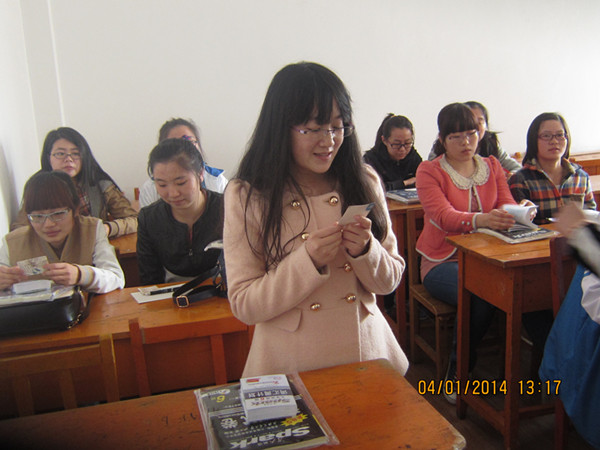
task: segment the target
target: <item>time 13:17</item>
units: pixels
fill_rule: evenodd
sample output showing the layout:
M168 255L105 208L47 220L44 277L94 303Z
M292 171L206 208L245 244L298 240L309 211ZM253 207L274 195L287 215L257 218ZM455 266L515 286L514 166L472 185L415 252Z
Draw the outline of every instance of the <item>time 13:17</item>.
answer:
M519 380L518 382L520 395L532 395L536 393L543 393L549 395L558 395L561 380L549 380L545 381L525 380Z

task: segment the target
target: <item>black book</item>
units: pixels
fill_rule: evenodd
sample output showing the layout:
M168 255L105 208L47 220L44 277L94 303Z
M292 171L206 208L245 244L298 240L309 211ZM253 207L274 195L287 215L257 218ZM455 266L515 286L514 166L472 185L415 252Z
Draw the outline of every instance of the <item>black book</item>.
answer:
M246 419L240 396L240 383L197 389L195 393L205 429L209 449L229 449L242 448L247 450L272 448L285 449L298 449L314 447L325 444L333 444L338 443L337 439L331 431L299 378L291 376L288 380L297 404L297 411L295 415L287 418L248 423Z

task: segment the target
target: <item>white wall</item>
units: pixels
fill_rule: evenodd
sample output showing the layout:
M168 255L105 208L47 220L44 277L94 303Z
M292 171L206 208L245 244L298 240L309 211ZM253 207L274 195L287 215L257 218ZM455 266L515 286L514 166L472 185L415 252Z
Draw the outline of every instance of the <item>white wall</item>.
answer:
M600 33L600 2L585 0L503 0L407 1L319 0L102 0L20 0L35 119L36 144L22 150L35 163L11 161L28 169L25 178L39 166L39 154L46 131L64 124L78 129L88 140L99 162L128 195L144 181L147 154L156 143L158 127L172 116L191 117L198 123L209 162L232 176L251 133L267 87L274 73L287 63L305 60L320 62L337 72L353 94L357 129L364 151L371 147L377 127L387 112L407 115L415 124L417 148L425 158L435 137L437 111L452 101L479 100L489 108L492 128L503 132L500 139L507 152L524 151L526 131L532 119L543 111L559 111L567 118L573 135L572 151L600 150L600 135L597 131L600 90L598 86ZM10 196L20 192L24 179L17 177ZM12 79L1 86L1 92L12 89ZM30 122L17 129L32 128ZM12 73L21 73L20 64Z
M0 0L0 167L0 237L8 233L9 218L14 216L17 212L23 185L27 178L39 168L39 156L32 161L31 158L36 152L38 145L35 127L31 93L29 86L27 64L25 54L25 43L21 17L21 8L18 2L10 0Z

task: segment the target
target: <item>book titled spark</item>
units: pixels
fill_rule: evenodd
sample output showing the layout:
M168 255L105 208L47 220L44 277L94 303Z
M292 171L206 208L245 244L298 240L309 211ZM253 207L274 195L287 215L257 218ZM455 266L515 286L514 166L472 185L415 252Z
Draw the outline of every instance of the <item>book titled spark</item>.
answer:
M240 397L248 423L259 421L286 417L290 417L296 414L297 406L286 375L282 374L275 374L256 377L240 378Z
M250 450L281 449L300 449L316 447L324 444L337 445L339 441L327 423L297 374L292 374L288 380L295 402L295 410L291 417L263 421L251 423L247 420L242 403L239 383L196 389L195 393L205 430L209 450L242 449Z

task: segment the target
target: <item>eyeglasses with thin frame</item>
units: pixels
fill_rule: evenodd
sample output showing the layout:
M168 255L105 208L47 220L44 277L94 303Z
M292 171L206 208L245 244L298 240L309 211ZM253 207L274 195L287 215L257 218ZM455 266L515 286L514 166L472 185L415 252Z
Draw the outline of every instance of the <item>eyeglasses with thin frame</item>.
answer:
M566 134L563 132L559 132L555 134L549 133L543 133L539 135L538 136L539 139L545 141L550 141L554 138L556 138L556 140L560 142L564 141L568 138Z
M49 219L52 223L57 223L62 221L68 217L68 212L71 210L68 207L67 209L46 214L28 214L27 216L30 222L37 224L41 224L45 223L46 219Z
M82 159L81 158L81 153L78 151L72 152L70 153L62 151L56 151L58 152L51 153L51 156L59 160L63 160L69 157L74 161Z
M334 127L330 129L322 128L313 129L309 128L303 129L292 127L291 128L301 134L309 137L316 140L331 136L334 138L340 138L350 136L354 130L354 126L345 126L341 127Z
M405 148L409 150L411 149L414 143L414 141L413 140L402 143L396 143L390 144L390 147L395 150L399 150L403 148Z
M454 143L462 142L466 139L467 141L471 142L472 139L477 139L478 137L478 132L477 130L474 130L470 131L448 135L447 138L450 142L456 142Z

